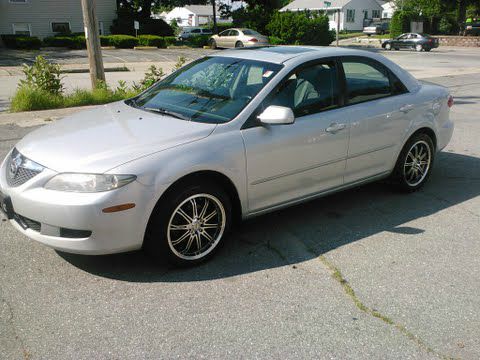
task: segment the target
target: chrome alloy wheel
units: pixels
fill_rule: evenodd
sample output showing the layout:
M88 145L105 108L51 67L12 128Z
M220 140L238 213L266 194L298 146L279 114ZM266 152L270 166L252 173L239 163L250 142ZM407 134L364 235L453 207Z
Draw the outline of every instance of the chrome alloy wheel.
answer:
M196 194L184 200L174 211L170 218L167 229L168 243L171 250L178 257L185 260L194 260L202 258L211 252L217 245L220 241L224 233L226 224L226 218L224 206L216 197L209 194Z
M412 145L410 149L407 154L404 165L404 177L406 182L409 186L414 187L421 183L427 175L430 168L431 160L431 151L430 147L428 143L422 140L420 140Z

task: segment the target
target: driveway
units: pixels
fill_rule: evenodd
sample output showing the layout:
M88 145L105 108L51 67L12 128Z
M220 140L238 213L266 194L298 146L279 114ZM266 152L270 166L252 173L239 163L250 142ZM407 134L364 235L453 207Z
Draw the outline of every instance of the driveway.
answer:
M80 359L239 358L433 359L454 357L472 359L480 358L480 297L480 151L479 96L480 74L429 78L434 82L450 87L457 100L451 114L457 125L451 143L438 157L430 180L423 190L409 195L393 192L386 184L376 183L250 220L235 230L227 244L212 261L192 269L176 269L154 264L141 253L91 257L60 253L29 240L15 231L9 223L0 223L0 351L5 359ZM35 128L4 124L0 129L0 157L19 139Z

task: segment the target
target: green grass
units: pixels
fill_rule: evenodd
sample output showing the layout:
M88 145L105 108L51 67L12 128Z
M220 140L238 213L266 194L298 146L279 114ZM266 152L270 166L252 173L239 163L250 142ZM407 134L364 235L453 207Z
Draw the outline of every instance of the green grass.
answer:
M361 36L362 36L366 35L361 32L352 32L350 33L339 33L339 39L344 39L353 38Z
M17 91L12 99L10 107L10 111L15 112L52 109L60 108L103 104L117 101L129 98L137 95L132 91L115 91L105 88L100 88L93 90L76 89L72 93L64 95L54 95L42 90L25 87L20 87Z

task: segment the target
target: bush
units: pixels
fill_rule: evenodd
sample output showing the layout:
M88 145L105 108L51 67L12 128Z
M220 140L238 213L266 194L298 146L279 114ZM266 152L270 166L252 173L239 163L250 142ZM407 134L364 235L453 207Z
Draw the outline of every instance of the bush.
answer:
M121 34L136 35L134 27L134 20L139 21L140 29L138 30L138 34L149 34L161 36L170 36L174 35L173 29L164 20L160 19L142 18L138 18L136 13L131 13L125 9L119 8L117 12L118 16L113 22L113 24L110 28L112 34Z
M268 39L270 44L273 45L281 45L285 44L285 42L284 40L274 36L269 36Z
M109 41L111 46L115 46L117 48L132 48L138 45L139 42L137 38L133 36L127 35L110 35L109 37L108 35Z
M209 41L210 37L209 35L201 35L199 36L193 36L188 38L185 42L186 45L193 47L201 47L209 45Z
M43 39L43 43L47 46L54 47L66 47L70 49L82 49L86 48L86 40L84 35L77 35L75 36L59 36L47 37Z
M392 19L390 25L390 34L391 38L397 37L398 36L404 33L409 32L410 28L410 26L411 14L405 11L395 11L392 17Z
M16 49L39 49L42 43L40 39L36 37L6 34L1 36L3 42L7 48Z
M152 46L160 48L166 48L166 43L164 39L162 37L154 35L138 35L139 45L144 46Z
M111 38L110 36L100 35L100 40L101 46L114 46L111 43Z
M175 45L177 41L177 39L173 36L166 36L163 38L166 44L166 46L168 46Z
M438 30L439 28L440 33L445 34L451 34L455 32L456 25L455 23L455 19L452 18L446 15L440 19L439 26Z
M267 29L272 36L284 40L286 44L322 45L327 47L334 39L334 32L329 30L329 25L328 18L324 13L307 11L299 12L293 12L288 11L284 12L276 12L267 26Z
M263 34L267 34L268 32L267 26L271 20L273 12L272 10L260 5L254 5L252 6L242 7L232 12L233 23L234 27L243 27L252 29L257 31Z
M35 90L40 90L53 95L57 95L61 94L63 90L63 86L61 82L60 71L60 65L50 63L41 56L37 56L32 66L24 65L22 70L26 78L19 81L19 88L29 88Z

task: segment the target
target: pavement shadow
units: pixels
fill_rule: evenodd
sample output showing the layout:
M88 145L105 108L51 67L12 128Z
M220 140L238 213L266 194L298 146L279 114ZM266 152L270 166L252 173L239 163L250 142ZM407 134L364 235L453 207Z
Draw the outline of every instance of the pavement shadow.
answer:
M230 277L282 266L294 265L317 257L331 250L381 232L389 232L414 236L425 231L421 229L404 225L413 220L431 215L480 195L480 157L476 157L447 152L439 154L430 181L422 190L412 194L404 194L393 191L389 185L384 183L375 183L322 198L249 220L240 225L230 237L224 247L208 262L197 267L184 269L172 268L156 264L140 252L102 256L84 256L57 252L60 256L73 265L89 273L108 278L132 282L173 282L202 281Z

